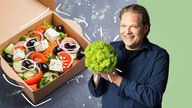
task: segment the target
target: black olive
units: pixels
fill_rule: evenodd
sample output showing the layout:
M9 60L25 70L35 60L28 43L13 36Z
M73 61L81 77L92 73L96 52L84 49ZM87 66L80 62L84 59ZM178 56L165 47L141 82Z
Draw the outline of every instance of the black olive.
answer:
M10 54L4 54L3 57L5 60L5 61L9 62L13 62L13 56Z
M38 41L36 39L32 39L28 41L26 45L26 46L31 47L29 46L34 46L34 43Z
M53 54L55 54L55 55L60 52L63 51L59 46L56 46L53 50Z
M22 62L22 66L27 67L25 68L29 68L30 64L31 66L32 64L29 60L25 60Z
M56 25L56 31L59 32L64 32L64 27L62 25L58 25L57 27Z
M44 72L50 71L49 70L49 69L47 65L43 63L39 63L38 65L40 69Z
M84 52L82 48L79 48L78 52L77 53L77 59L80 59L84 57Z
M66 43L65 46L66 49L75 49L76 47L76 45L71 43Z

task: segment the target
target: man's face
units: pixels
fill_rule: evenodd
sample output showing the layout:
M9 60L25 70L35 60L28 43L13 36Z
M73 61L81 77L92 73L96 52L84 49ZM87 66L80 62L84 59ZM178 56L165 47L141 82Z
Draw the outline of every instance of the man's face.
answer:
M144 26L142 23L142 19L141 15L137 13L126 12L122 15L120 23L120 34L122 39L125 44L126 49L131 50L138 50L141 46L143 41L144 35L148 30L148 26Z

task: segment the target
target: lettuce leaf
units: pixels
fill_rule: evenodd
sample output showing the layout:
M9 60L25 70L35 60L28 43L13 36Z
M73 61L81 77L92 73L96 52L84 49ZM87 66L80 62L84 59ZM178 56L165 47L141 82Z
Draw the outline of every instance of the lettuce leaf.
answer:
M98 72L96 73L103 72L112 72L113 68L114 69L117 62L117 57L115 53L115 51L111 44L108 43L104 41L98 40L100 41L96 41L93 43L88 45L85 50L84 53L86 57L85 60L85 64L89 70L91 70L93 72Z

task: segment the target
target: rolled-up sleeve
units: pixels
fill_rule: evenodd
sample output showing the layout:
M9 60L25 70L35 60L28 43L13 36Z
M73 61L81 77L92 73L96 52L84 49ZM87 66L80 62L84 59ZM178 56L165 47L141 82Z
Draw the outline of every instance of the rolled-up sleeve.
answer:
M94 86L93 78L93 74L89 81L88 85L90 93L94 96L97 97L99 97L103 94L104 90L104 86L103 88L104 84L104 80L105 79L101 78L99 83L97 87Z

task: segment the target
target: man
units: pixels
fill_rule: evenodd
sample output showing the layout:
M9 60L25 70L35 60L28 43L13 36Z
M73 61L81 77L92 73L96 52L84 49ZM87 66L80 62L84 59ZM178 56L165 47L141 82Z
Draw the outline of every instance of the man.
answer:
M111 42L112 45L115 49L118 59L117 65L113 72L107 73L94 73L89 82L89 89L91 94L96 97L102 96L102 107L105 108L161 108L162 98L166 88L168 78L169 64L169 56L166 50L154 44L149 42L147 36L150 30L150 19L147 10L143 6L134 4L126 6L122 9L119 16L120 18L120 34L123 41Z

